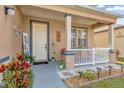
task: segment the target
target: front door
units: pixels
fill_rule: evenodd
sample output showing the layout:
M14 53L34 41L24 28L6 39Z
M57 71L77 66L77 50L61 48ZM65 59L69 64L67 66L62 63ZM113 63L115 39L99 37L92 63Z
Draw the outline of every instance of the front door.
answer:
M33 52L32 50L32 55L36 57L36 62L42 62L47 61L47 28L48 30L47 25L46 23L38 22L33 22L32 25L32 46Z

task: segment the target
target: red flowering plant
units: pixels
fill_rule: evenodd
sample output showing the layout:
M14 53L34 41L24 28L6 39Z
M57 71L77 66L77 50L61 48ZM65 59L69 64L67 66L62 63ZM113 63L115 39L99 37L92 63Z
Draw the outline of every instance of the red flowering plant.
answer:
M15 58L13 58L11 62L7 64L5 71L3 71L3 81L8 88L25 88L32 87L32 75L33 77L32 72L31 66L32 68L32 66L30 62L26 57L24 54L18 53Z
M3 73L6 69L7 66L4 64L0 64L0 73Z
M61 51L62 56L63 54L66 50L66 48L62 48Z
M62 48L61 51L62 59L63 61L63 55L66 50L66 48Z

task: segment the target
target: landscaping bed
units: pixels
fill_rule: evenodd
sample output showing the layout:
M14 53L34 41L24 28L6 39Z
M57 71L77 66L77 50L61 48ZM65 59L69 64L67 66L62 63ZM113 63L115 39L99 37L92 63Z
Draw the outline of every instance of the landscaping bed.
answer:
M84 86L90 84L90 83L99 82L102 80L108 79L111 78L120 76L124 74L121 69L122 68L118 69L114 69L114 67L110 72L108 68L108 70L102 70L99 75L99 78L98 76L98 72L97 71L89 70L89 73L86 73L81 76L79 75L81 74L78 74L69 78L68 78L64 80L65 84L69 87L80 87L84 85Z
M0 71L1 77L1 81L0 81L2 86L0 86L2 88L31 88L32 86L33 81L33 77L32 68L31 59L33 59L30 55L26 55L19 53L18 53L15 58L14 58L7 64L0 64Z

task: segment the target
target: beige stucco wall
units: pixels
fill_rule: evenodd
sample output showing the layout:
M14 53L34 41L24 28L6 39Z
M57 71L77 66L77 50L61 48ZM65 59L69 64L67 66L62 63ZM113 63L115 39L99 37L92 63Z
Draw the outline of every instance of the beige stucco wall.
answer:
M0 57L8 56L12 57L13 56L18 52L21 52L22 48L22 42L21 44L22 38L21 36L17 37L15 34L15 31L13 31L14 26L16 26L16 30L18 30L19 25L21 28L22 22L22 18L21 13L18 7L11 6L9 7L13 7L15 10L15 15L11 16L7 15L5 15L4 10L4 6L0 5Z
M35 20L40 21L49 22L50 28L49 27L50 31L50 56L53 56L54 54L53 52L55 52L55 55L56 60L60 60L62 59L61 56L61 50L62 48L66 48L66 33L65 28L64 24L65 25L64 21L60 21L49 19L44 18L40 17L41 18L28 16L23 16L23 30L24 32L28 32L28 33L30 37L30 20ZM89 34L88 39L88 47L91 48L93 47L93 42L92 44L93 40L93 30L88 26L74 23L71 25L75 26L84 27L88 27L89 29L88 36ZM56 33L57 31L61 31L61 42L56 42ZM54 46L51 45L54 43Z
M124 57L124 31L124 27L122 28L116 29L115 36L115 46L117 50L118 48L120 52L120 56L123 57ZM122 37L119 36L123 35Z
M104 32L95 33L94 36L95 43L95 47L100 48L108 48L109 46L109 35L108 31L104 31ZM120 55L118 56L123 57L124 57L124 27L120 28L115 29L115 48L119 50L120 51ZM123 35L121 38L120 35Z
M4 6L0 6L0 17L1 15L0 22L0 57L8 56L9 55L11 57L16 56L14 55L18 52L22 52L22 33L23 31L28 33L30 39L30 20L34 20L41 21L49 22L50 26L50 54L52 57L54 50L55 52L55 57L57 60L61 60L61 52L60 52L62 48L66 48L66 38L65 23L64 21L60 21L49 19L44 18L40 17L41 18L36 17L26 16L22 15L21 11L20 10L17 6L10 6L13 7L15 10L15 15L11 16L7 15L4 14ZM72 25L75 26L83 27L87 27L89 29L88 32L88 48L92 48L93 46L93 31L89 26L80 24L73 23ZM61 31L61 42L56 42L56 31ZM16 31L22 29L20 36L16 36L16 34L14 30L13 30L16 25ZM54 43L54 46L52 46L52 43Z
M104 32L95 33L94 36L94 44L95 42L94 46L97 48L108 48L109 47L108 38L108 31L106 31Z

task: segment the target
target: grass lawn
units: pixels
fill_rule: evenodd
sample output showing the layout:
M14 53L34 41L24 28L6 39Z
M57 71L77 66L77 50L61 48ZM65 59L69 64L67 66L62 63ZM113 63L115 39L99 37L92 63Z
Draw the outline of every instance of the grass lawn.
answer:
M0 88L7 88L4 86L0 86Z
M122 65L124 65L124 58L122 57L120 57L118 58L116 63Z
M100 81L93 84L85 85L87 86L82 86L82 88L124 88L124 77L120 77L118 78L117 78L105 80Z
M116 60L124 62L124 58L122 57L120 57Z

